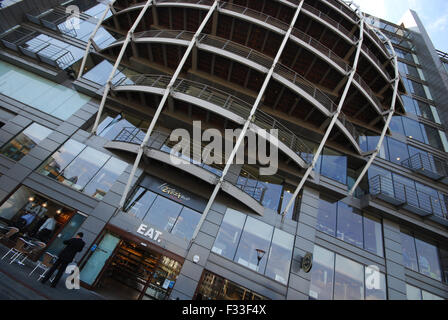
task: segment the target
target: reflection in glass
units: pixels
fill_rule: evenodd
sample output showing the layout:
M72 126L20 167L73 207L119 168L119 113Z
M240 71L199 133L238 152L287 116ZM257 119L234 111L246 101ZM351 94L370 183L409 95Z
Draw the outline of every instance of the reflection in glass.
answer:
M365 215L363 219L364 241L364 249L365 249L379 256L383 257L383 242L382 229L381 220L371 216Z
M234 261L235 261L245 266L261 273L264 273L267 259L266 254L264 258L258 261L257 254L257 249L265 252L269 252L269 247L271 240L273 231L273 227L256 219L247 216L247 221L245 225Z
M365 300L387 300L386 286L386 282L385 275L373 268L367 267L365 269L366 288L365 293Z
M31 125L3 147L0 151L0 153L9 158L15 161L21 160L32 149L49 135L53 131L45 127L34 123Z
M138 187L135 191L125 210L128 213L134 216L139 219L143 219L145 216L149 208L150 208L157 196L156 194L142 187Z
M402 232L401 235L402 252L403 260L405 267L418 272L418 266L417 261L416 250L415 246L414 239L413 237Z
M363 237L362 230L363 232L362 223L362 215L354 213L353 208L342 202L338 202L337 221L337 238L361 248L363 248Z
M343 184L347 184L347 157L342 155L339 153L329 149L324 149L323 156L322 154L321 174L329 178L339 182Z
M332 203L323 199L319 199L319 209L317 219L317 229L332 236L336 236L336 228L337 206L337 202Z
M183 206L161 196L158 196L154 203L148 212L144 220L150 224L164 231L171 232L172 229Z
M334 300L364 300L364 268L362 265L338 255L336 257L335 277L334 296Z
M406 290L407 300L422 300L421 291L420 289L415 287L408 284L406 284Z
M268 259L268 263L266 269L265 275L273 279L286 285L289 276L290 264L294 243L294 236L283 231L278 229L275 229L269 254Z
M334 270L335 254L318 246L315 246L313 256L313 266L311 270L310 296L312 299L323 300L333 300L333 290Z
M198 224L201 217L201 213L188 208L184 207L181 212L178 218L172 231L172 234L176 235L183 239L188 240L192 239L193 234L195 229Z
M416 246L419 266L420 273L421 273L439 281L442 280L440 267L439 258L436 246L420 240L419 239L415 239Z
M228 209L222 223L217 237L213 246L212 251L229 259L233 260L241 234L242 229L246 220L246 216L243 214L231 209Z
M119 176L123 173L126 168L128 164L125 162L115 158L110 158L108 162L104 166L88 184L84 190L84 193L99 199L102 199L112 186Z
M59 175L65 168L85 147L85 145L74 140L68 140L64 145L43 164L39 170L40 173L49 177L56 179Z

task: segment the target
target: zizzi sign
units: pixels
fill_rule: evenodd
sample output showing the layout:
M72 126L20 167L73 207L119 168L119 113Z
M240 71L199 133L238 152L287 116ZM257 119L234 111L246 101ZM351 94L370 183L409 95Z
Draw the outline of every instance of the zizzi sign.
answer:
M191 199L190 197L186 196L181 192L170 186L166 183L164 183L158 187L161 192L166 194L170 196L170 197L174 197L180 200L190 201Z
M149 228L148 230L148 226L144 224L141 224L137 230L137 232L145 237L149 238L150 240L157 241L159 244L161 241L160 236L164 235L163 234L163 233L159 231L154 229L155 228Z

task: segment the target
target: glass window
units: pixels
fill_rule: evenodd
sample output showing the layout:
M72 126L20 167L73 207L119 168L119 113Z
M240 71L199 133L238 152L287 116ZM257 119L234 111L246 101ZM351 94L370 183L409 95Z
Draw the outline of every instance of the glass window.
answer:
M95 175L99 170L106 162L109 158L111 157L90 147L87 147L76 157L74 161L61 172L60 179L64 179L61 181L77 190L82 190L85 186Z
M158 196L149 210L144 220L150 224L170 233L182 209L182 205L176 203L162 196Z
M84 193L99 199L102 199L112 186L118 178L124 171L128 165L127 163L118 159L114 158L110 158L108 162L104 166L88 184L84 190Z
M26 155L38 144L48 136L52 132L53 131L45 127L35 123L33 123L26 129L18 135L1 149L0 153L9 158L13 160L18 161L22 159Z
M420 273L428 276L434 279L441 281L442 280L441 273L439 258L436 246L420 240L419 239L415 239L416 246L419 266Z
M272 237L273 227L256 219L247 216L247 219L235 257L234 261L258 272L263 273L266 267L267 255Z
M171 233L179 237L188 241L192 239L193 234L199 222L201 217L201 213L188 208L184 207L181 212L177 220Z
M388 138L387 140L390 153L390 161L395 163L401 165L403 161L409 159L409 154L408 150L407 145L394 139Z
M410 97L405 95L403 95L401 96L403 101L406 112L414 114L420 115L418 112L418 108L416 108L414 101L415 100Z
M383 257L383 246L382 225L380 219L375 218L371 216L365 215L363 219L364 241L364 248L369 251L379 256Z
M364 300L364 268L362 265L338 255L336 257L334 296L334 300Z
M430 126L421 124L423 132L424 135L426 139L424 142L437 149L444 151L444 149L442 141L440 137L439 130Z
M156 194L142 187L138 187L135 191L133 196L129 202L127 208L124 210L128 213L140 219L144 218L148 210L151 206L155 200L157 196Z
M266 269L265 275L273 279L286 285L289 276L290 264L294 243L294 236L276 228L273 235L272 244L269 253L268 259L268 263Z
M337 221L337 238L342 240L353 245L363 248L363 233L362 222L362 215L355 213L353 208L342 202L338 202Z
M68 140L62 147L45 162L39 170L39 172L54 179L58 177L65 168L85 147L85 145L74 140Z
M407 300L422 300L421 291L421 290L413 286L406 284L406 290Z
M375 150L378 144L380 137L378 136L368 136L367 139L368 149L367 151ZM387 141L388 140L384 139L382 144L380 148L380 151L378 155L380 158L388 160L389 158L389 151L387 145Z
M377 269L369 267L365 267L365 280L366 278L365 285L366 283L365 298L367 300L387 300L386 285L386 280L385 275L380 272Z
M246 218L246 215L239 212L231 209L227 209L227 211L214 244L212 251L225 257L229 259L233 259L236 251L237 247Z
M405 134L403 126L402 117L400 117L394 116L391 121L389 126L391 131L397 133L404 135L406 135Z
M422 290L422 296L423 300L444 300L443 298L433 294L426 291Z
M319 199L319 209L317 219L317 229L332 236L336 236L336 229L337 207L337 202L331 202L323 199Z
M287 190L286 187L283 193L281 209L280 213L284 213L283 212L286 208L286 207L293 196L293 191L291 190ZM291 206L286 214L286 218L289 219L295 219L294 215L295 209L295 203L293 202L292 206Z
M281 184L277 184L265 182L264 182L260 185L266 188L263 196L262 205L267 208L271 209L275 211L278 211L278 209L283 187Z
M402 232L401 235L402 252L403 260L405 267L418 272L418 266L417 261L416 250L414 240L415 239L411 236Z
M425 140L419 123L418 122L405 117L403 117L403 122L405 130L405 135L412 139L414 139L423 143L425 143Z
M333 298L334 267L335 259L335 254L332 252L322 248L318 246L315 246L313 256L313 266L311 272L310 295L311 298L319 300L332 300Z
M347 184L347 157L329 149L324 149L323 156L322 154L321 174L329 178L339 182L343 184Z

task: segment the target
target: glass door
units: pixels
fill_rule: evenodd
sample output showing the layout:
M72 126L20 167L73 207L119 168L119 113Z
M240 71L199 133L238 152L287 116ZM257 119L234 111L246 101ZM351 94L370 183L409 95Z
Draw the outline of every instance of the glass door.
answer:
M82 281L90 285L94 285L93 284L109 258L114 251L116 247L120 240L119 238L107 233L101 241L100 243L88 260L84 266L80 274L80 277Z
M76 213L70 220L63 228L62 230L53 241L46 251L57 256L65 246L63 243L66 240L73 238L83 222L86 220L86 216L82 215L83 214Z

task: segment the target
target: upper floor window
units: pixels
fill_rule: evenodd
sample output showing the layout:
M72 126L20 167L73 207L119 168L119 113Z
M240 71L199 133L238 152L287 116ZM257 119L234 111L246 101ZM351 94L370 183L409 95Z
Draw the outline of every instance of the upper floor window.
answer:
M321 247L315 245L313 256L313 267L311 271L310 296L311 299L324 300L387 300L385 275L376 268L365 266Z
M412 270L420 273L442 282L442 272L438 249L436 245L419 239L407 232L401 232L402 252L403 260L405 267Z
M365 214L349 206L343 202L331 202L320 198L319 205L319 210L317 220L317 229L332 236L375 254L379 256L383 256L383 241L381 220L373 216Z
M406 290L407 300L444 300L443 298L413 286L406 284Z
M127 163L94 149L74 140L70 139L46 161L41 166L38 170L39 173L47 176L98 199L102 199L107 192L116 180L124 171L127 166Z
M49 135L53 131L49 129L36 123L33 123L9 142L1 148L0 153L9 158L13 160L18 161L22 159L26 155L37 145Z
M288 281L294 243L294 236L270 225L234 210L228 209L225 215L214 244L212 251L260 273L281 283L286 285Z

